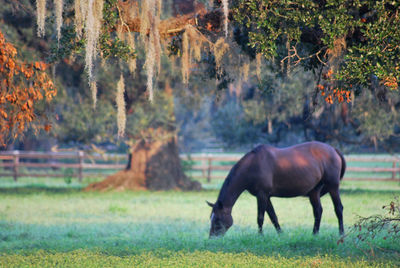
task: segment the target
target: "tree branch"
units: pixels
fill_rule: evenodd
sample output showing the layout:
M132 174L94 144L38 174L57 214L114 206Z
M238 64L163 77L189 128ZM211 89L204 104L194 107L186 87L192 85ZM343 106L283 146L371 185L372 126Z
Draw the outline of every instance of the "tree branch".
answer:
M207 11L204 5L197 5L194 12L193 12L179 16L173 17L160 21L159 30L160 37L169 37L177 35L183 31L187 25L191 25L201 29L202 28L211 31L217 32L221 31L222 26L223 14L221 9L215 9L211 11ZM129 27L129 31L136 32L140 32L141 22L140 17L137 16L138 12L138 3L134 0L123 1L119 0L118 3L118 8L123 21ZM127 31L126 26L123 30ZM137 12L131 12L136 9ZM148 28L147 33L151 30Z

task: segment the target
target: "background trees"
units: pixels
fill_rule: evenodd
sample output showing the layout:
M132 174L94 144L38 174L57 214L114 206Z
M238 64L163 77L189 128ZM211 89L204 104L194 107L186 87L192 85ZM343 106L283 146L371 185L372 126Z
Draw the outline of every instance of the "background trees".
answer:
M398 58L400 35L398 29L400 4L394 1L298 1L294 2L243 0L239 0L234 3L234 14L236 21L244 23L243 31L248 33L250 46L254 47L270 60L274 56L284 68L288 70L292 67L300 64L309 69L321 68L325 69L325 80L329 81L333 88L349 90L354 87L362 87L371 86L375 77L379 83L392 90L398 89L399 69L399 56ZM340 101L339 94L332 96Z
M38 1L41 5L38 9L32 0L7 1L1 8L4 22L1 29L24 53L23 58L35 58L50 61L59 92L51 112L54 116L52 136L60 143L75 145L110 142L120 144L121 151L128 146L138 155L141 143L144 149L163 140L165 147L158 144L153 148L172 148L167 155L173 154L179 169L177 140L191 150L199 150L207 146L208 141L217 141L229 149L249 147L262 142L277 144L282 146L313 139L346 145L359 144L368 147L396 149L398 130L399 33L395 26L398 21L399 4L391 1L352 1L299 1L295 2L243 0L229 1L196 1L188 0L160 1L138 1L94 0L90 2L66 0L63 5L55 5L50 1ZM40 34L45 33L44 38L37 38L34 24L37 13ZM125 90L118 90L117 83L123 75ZM126 120L125 138L118 137L118 128L121 135ZM171 182L168 187L173 188L183 184ZM228 36L225 29L228 21Z

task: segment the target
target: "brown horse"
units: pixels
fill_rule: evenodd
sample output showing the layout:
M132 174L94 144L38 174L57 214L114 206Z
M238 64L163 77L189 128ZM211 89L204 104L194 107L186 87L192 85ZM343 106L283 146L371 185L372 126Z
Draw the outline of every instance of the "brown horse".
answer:
M281 229L269 197L285 197L308 196L312 206L315 219L313 233L318 234L322 212L320 197L329 192L334 205L339 224L339 233L343 235L343 209L339 192L339 184L345 172L346 164L344 157L338 150L326 144L318 142L309 142L281 149L265 145L260 145L245 155L233 166L223 184L216 203L214 204L206 202L212 207L210 237L222 235L234 224L231 214L232 208L241 193L246 190L257 198L258 211L257 223L261 234L266 210L273 224L279 233Z

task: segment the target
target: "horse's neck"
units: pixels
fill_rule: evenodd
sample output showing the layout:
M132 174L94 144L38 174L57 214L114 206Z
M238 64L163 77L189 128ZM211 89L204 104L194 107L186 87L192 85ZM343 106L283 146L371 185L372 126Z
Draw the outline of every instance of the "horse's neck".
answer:
M243 192L245 189L239 186L241 184L237 184L234 180L229 183L225 182L222 187L219 196L218 200L222 203L223 207L227 209L231 209L239 197Z

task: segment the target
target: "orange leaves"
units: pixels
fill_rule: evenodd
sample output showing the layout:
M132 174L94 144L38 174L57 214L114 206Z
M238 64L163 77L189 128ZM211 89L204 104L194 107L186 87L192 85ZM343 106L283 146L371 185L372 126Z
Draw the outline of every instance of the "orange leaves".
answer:
M24 75L26 79L30 79L34 74L33 65L31 64L27 66L23 64L20 68L20 72Z
M10 57L15 57L17 55L17 51L13 45L9 43L5 43L5 50L8 51L9 55L10 53Z
M325 88L323 85L319 84L318 83L317 88L320 92L321 90L321 95L324 96L325 96L325 90L324 92Z
M43 62L36 62L35 61L34 66L37 70L41 70L43 71L47 69L47 64L46 64Z
M327 80L332 79L333 71L334 70L330 69L328 71L323 73L323 75L322 75L325 80Z
M326 97L325 100L328 104L333 104L333 100L332 95L330 95Z
M387 87L388 87L393 90L399 89L397 88L399 87L396 77L390 76L383 78L383 84Z
M47 123L41 123L39 119L43 119L47 122L46 115L36 116L37 104L45 98L48 101L52 100L57 93L53 83L45 71L48 67L44 62L24 63L17 59L17 51L14 46L6 41L2 33L0 31L0 125L0 144L4 144L8 137L16 137L24 131L28 125L34 126L36 130L42 128L49 132L52 126Z
M339 103L346 101L347 103L351 102L351 91L349 90L335 88L333 89L329 87L325 88L323 85L319 84L317 87L321 94L321 96L327 96L324 98L325 102L329 104L333 104L336 99Z
M0 109L0 115L5 119L7 119L8 115L7 114L4 110Z
M351 90L343 89L338 88L337 85L338 81L336 80L334 71L331 68L324 72L323 71L322 78L327 81L326 82L327 85L318 84L317 87L318 92L320 92L321 96L323 96L326 103L331 104L333 104L336 100L338 103L342 103L346 101L347 103L351 102ZM349 84L349 88L353 87Z

